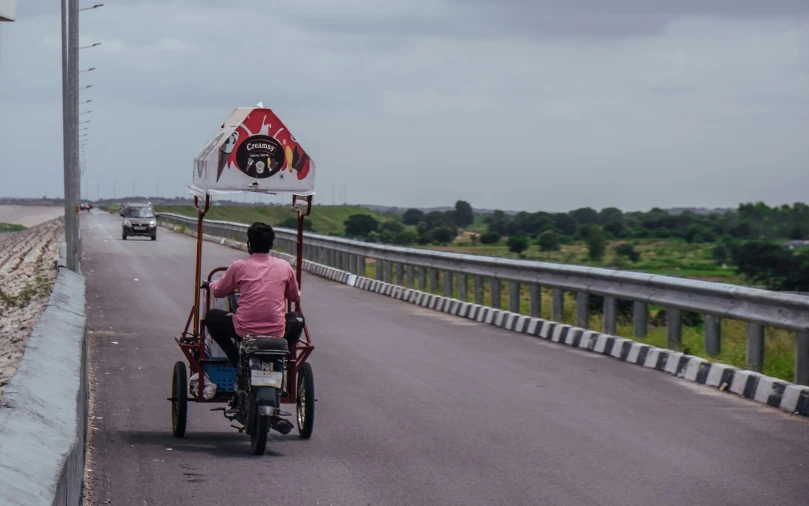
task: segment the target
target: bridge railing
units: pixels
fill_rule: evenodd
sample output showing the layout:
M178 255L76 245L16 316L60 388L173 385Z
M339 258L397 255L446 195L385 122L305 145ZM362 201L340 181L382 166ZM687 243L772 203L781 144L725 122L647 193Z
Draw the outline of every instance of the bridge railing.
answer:
M489 289L489 305L503 309L502 288L508 286L507 310L520 314L524 286L528 287L528 315L539 318L542 310L542 287L551 290L551 319L563 322L565 292L576 293L576 326L588 328L590 295L603 296L602 318L603 333L616 335L618 300L633 301L633 330L635 337L646 337L648 326L649 305L664 307L667 312L667 347L676 350L682 348L682 311L705 314L705 350L712 357L720 354L721 319L739 320L747 323L747 368L761 372L764 362L765 327L773 327L796 332L794 383L809 385L809 297L720 283L609 269L443 252L371 243L306 232L303 256L309 260L364 276L369 259L375 264L376 279L434 292L483 305L485 286ZM210 220L205 220L205 234L246 242L247 224ZM276 227L276 246L289 252L295 251L296 231ZM160 213L160 221L194 229L196 219L169 213Z

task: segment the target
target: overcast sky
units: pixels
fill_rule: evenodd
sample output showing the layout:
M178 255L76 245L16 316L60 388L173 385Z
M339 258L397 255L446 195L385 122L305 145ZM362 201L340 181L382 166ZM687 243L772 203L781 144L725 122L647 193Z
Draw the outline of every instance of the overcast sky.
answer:
M131 194L134 179L137 194L181 195L190 181L193 157L235 107L263 102L280 116L317 163L318 200L331 204L333 188L346 185L350 202L412 206L445 205L464 198L476 207L558 211L585 206L636 209L677 206L719 207L760 200L773 204L809 201L809 2L803 0L427 0L165 1L109 0L104 8L81 13L81 44L101 42L102 46L81 51L81 68L97 67L95 72L81 74L82 85L94 85L81 99L90 100L86 169L89 197L112 196L114 178L118 196ZM59 1L20 0L17 22L0 26L0 196L61 196L62 174Z

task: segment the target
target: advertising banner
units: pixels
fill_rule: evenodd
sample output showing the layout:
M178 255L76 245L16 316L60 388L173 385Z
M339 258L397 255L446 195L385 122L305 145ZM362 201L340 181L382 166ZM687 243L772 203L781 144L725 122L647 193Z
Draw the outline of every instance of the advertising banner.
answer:
M241 192L247 191L261 193L306 196L315 194L315 164L294 136L270 109L256 107L252 108L237 108L214 136L205 145L194 159L193 182L189 189L192 194L202 197L206 194Z

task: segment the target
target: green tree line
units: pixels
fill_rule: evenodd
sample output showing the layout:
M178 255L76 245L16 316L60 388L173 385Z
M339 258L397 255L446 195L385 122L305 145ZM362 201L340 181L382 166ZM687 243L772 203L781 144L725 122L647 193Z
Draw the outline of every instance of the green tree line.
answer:
M567 213L521 212L511 217L500 211L496 211L486 218L487 232L501 236L523 235L536 238L544 231L555 231L562 241L585 240L594 225L601 227L608 239L643 238L679 238L691 243L711 243L722 237L741 240L809 239L809 207L801 203L772 207L762 203L740 205L737 209L721 213L699 214L687 211L676 215L658 208L645 212L623 212L616 208L607 208L597 211L591 208L580 208Z
M804 249L791 250L779 244L787 240L809 240L809 207L801 203L771 207L763 203L748 203L727 211L702 214L687 211L676 214L657 208L644 212L625 212L613 207L597 210L588 207L576 209L567 213L521 212L511 215L499 210L482 217L484 231L480 235L472 234L472 241L490 245L505 242L511 252L520 255L534 243L543 251L559 250L566 243L585 242L591 260L600 261L606 253L608 242L618 240L614 253L635 263L641 257L632 244L633 239L681 240L690 243L714 243L713 256L718 265L730 264L748 280L774 290L809 291L809 251ZM425 212L411 208L392 221L380 222L371 216L353 215L346 222L346 235L371 241L402 245L448 244L456 239L460 231L475 224L476 214L468 202L458 200L453 210Z

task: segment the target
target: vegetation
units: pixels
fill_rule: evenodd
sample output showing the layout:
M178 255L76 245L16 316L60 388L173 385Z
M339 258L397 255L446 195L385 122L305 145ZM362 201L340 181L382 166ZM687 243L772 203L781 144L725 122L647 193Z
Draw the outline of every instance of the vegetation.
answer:
M290 216L282 221L278 226L282 228L297 229L298 227L298 218L294 216ZM304 220L304 230L309 231L315 231L311 220Z
M484 244L494 244L498 243L501 239L501 235L499 233L492 231L488 231L480 236L480 242Z
M615 254L626 258L632 262L637 263L640 259L640 255L635 249L633 245L629 243L620 243L615 248Z
M499 250L491 249L483 253L506 255L510 252L519 255L569 263L583 263L705 278L734 278L738 281L760 284L773 290L809 291L809 253L804 249L790 250L781 245L786 240L809 240L809 207L800 203L775 207L757 203L740 205L736 210L699 214L692 212L672 213L657 208L650 211L625 213L615 207L597 211L591 208L579 208L568 213L520 212L511 216L501 211L495 211L483 219L482 243L488 246L499 245L503 236L507 239ZM515 236L534 237L542 255L531 255L530 249L518 252L510 250L508 238ZM588 255L583 259L575 245L584 242ZM561 250L567 255L549 255ZM684 258L674 252L680 252L692 258Z
M454 222L460 227L467 227L473 224L475 219L473 208L467 201L458 201L455 205Z
M530 243L528 238L520 235L516 235L509 238L508 243L508 247L510 252L516 254L521 257L523 252L529 247Z
M545 230L539 234L538 240L538 244L539 248L543 251L558 251L561 247L561 239L559 233L554 230Z
M48 278L42 276L36 276L34 280L28 282L15 294L5 293L0 289L0 316L4 315L8 309L21 308L25 307L35 298L47 297L51 293L52 283Z
M424 212L418 209L409 209L404 213L403 218L403 224L408 225L414 226L418 224L424 216Z
M702 243L713 242L722 236L740 240L806 239L809 235L809 207L803 204L788 205L772 208L762 203L740 205L738 209L720 213L698 214L686 211L677 215L657 208L648 211L624 213L617 208L607 208L599 211L589 208L581 208L568 213L522 212L510 217L501 211L496 211L485 219L488 229L506 235L522 234L533 237L548 229L556 230L559 234L577 240L584 239L588 226L595 225L602 226L608 239L628 239L671 238L682 239L689 243Z
M377 232L379 228L379 221L371 216L363 214L356 214L348 217L344 223L345 229L345 234L350 237L366 239L372 234Z
M273 226L285 227L292 222L286 220L297 218L295 210L288 206L212 206L206 216L207 219L249 223L260 221L267 223ZM345 222L348 217L355 214L371 216L381 223L390 219L360 206L316 206L310 216L305 219L309 224L307 230L326 235L345 235ZM190 205L185 206L156 206L157 212L173 213L196 218L196 209Z
M399 245L418 245L429 248L494 256L516 256L529 259L610 267L701 279L761 285L770 289L797 291L809 290L809 248L786 249L780 245L786 240L809 239L809 208L802 203L789 206L769 207L763 204L741 204L737 210L699 214L688 211L676 214L659 209L643 212L625 213L616 208L601 209L581 208L568 213L522 212L510 215L497 210L485 216L476 215L469 202L458 201L450 211L425 211L410 208L399 216L384 216L359 206L318 206L305 222L307 230L328 235L348 236L370 241ZM279 206L213 206L208 213L208 218L241 222L263 221L275 226L294 228L296 215L292 208ZM156 211L195 216L197 211L191 206L161 206Z
M591 260L598 261L602 260L606 252L606 240L603 228L597 225L592 224L588 225L584 233L588 249L588 254Z
M25 227L21 225L4 223L0 222L0 233L17 232L25 230Z
M738 272L754 283L759 283L772 290L785 291L800 291L809 292L809 250L800 251L796 253L781 246L772 243L760 241L754 241L739 245L733 245L730 254Z

